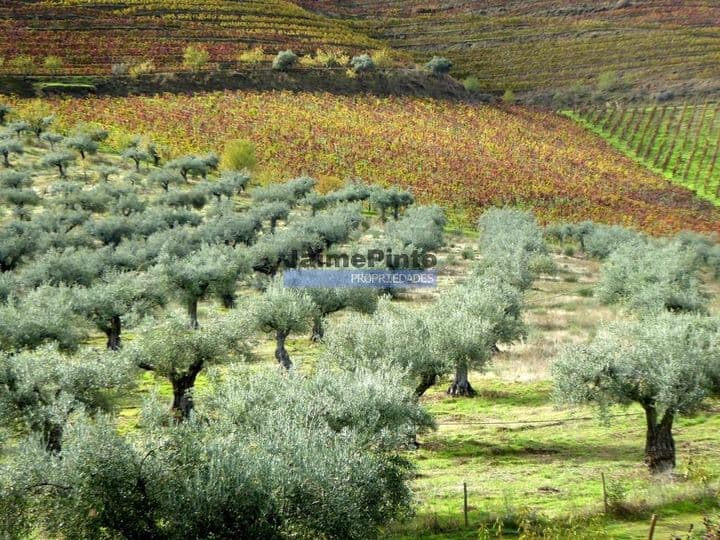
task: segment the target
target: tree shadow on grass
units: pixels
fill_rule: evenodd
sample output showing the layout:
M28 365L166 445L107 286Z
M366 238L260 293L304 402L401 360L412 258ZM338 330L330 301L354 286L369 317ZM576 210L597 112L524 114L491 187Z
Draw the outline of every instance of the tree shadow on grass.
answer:
M533 440L525 438L513 441L492 442L466 438L457 439L434 439L421 443L421 449L429 454L428 459L468 459L485 457L506 458L525 458L528 462L539 461L547 462L548 458L560 462L572 461L576 463L611 462L621 461L635 463L642 462L643 448L633 441L626 442L620 441L589 447L587 441L569 442Z

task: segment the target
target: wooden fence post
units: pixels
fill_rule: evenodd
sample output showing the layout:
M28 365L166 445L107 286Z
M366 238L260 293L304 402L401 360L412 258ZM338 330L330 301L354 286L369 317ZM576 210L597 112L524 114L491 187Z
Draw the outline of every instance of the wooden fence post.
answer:
M650 528L648 535L648 540L653 540L656 525L657 519L657 515L653 514L651 519L651 523Z
M467 528L469 524L468 519L468 504L467 483L465 482L463 483L464 497L464 523L466 528Z
M609 513L608 512L608 500L607 495L606 482L604 472L601 472L603 497L604 509L605 514Z

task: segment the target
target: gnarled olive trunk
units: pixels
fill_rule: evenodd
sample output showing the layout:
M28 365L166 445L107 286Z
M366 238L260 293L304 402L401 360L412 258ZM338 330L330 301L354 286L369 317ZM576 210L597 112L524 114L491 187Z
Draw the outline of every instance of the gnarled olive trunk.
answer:
M199 329L200 325L199 325L197 312L198 306L198 298L194 298L188 301L187 311L190 323L190 327L193 329Z
M3 153L4 162L4 166L8 169L11 165L9 161L9 153Z
M288 353L285 347L285 341L287 337L288 333L281 330L277 330L276 335L276 344L275 357L277 360L284 368L289 369L292 367L292 362Z
M171 406L171 412L178 422L186 420L190 415L194 407L193 399L190 391L193 389L196 378L201 369L201 366L192 366L190 370L182 374L170 378L173 391L173 400Z
M468 377L468 367L466 363L460 362L456 367L455 377L452 384L449 388L447 392L449 395L457 397L459 396L472 397L476 395L476 393L470 384Z
M657 412L653 404L644 406L646 416L647 426L645 453L645 462L652 473L661 473L672 469L676 467L675 450L675 445L672 433L672 426L674 417L672 412L666 411L658 423Z
M221 300L224 308L229 309L234 309L236 306L236 299L234 293L225 293L221 295Z
M62 450L63 427L62 425L50 420L45 420L43 423L43 438L45 442L45 448L47 452L54 453L58 453Z
M121 320L119 316L113 316L110 322L110 327L106 331L107 339L107 349L116 351L121 348Z
M421 373L420 382L416 388L414 392L417 398L422 396L429 388L437 383L437 379L438 377L437 373L431 372Z
M312 341L321 341L324 337L324 332L323 317L314 317L313 322L311 338Z

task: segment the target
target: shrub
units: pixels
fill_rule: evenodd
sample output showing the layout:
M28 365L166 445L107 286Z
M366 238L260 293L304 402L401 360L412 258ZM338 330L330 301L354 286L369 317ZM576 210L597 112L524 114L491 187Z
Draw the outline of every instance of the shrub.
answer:
M481 90L481 86L478 78L473 76L466 78L463 83L465 90L471 93L476 93Z
M395 61L394 62L393 54L391 50L387 48L383 48L372 52L371 58L375 65L379 68L389 68L393 66Z
M261 47L255 47L253 49L241 52L238 56L238 62L253 65L260 64L266 60L266 55L264 49Z
M615 250L630 242L635 242L642 239L645 236L635 231L619 226L612 226L596 224L589 233L582 238L581 243L585 252L590 256L602 259L606 258Z
M43 64L46 70L52 74L58 74L62 70L63 66L63 59L57 56L51 55L45 58Z
M21 55L13 58L8 62L9 67L14 71L22 75L27 75L32 74L35 68L35 61L34 57L27 55Z
M369 72L375 69L375 65L374 62L370 56L366 54L361 55L353 57L350 63L353 70L357 73Z
M205 49L201 47L197 47L190 45L183 51L183 66L192 70L197 71L206 66L210 58L209 52Z
M658 241L637 241L625 244L614 251L603 265L597 291L600 300L608 304L623 303L633 310L648 312L664 310L677 311L704 311L708 300L701 288L701 283L698 276L699 262L696 255L691 251L685 249L677 242L662 244Z
M429 71L436 75L445 75L449 73L453 66L452 62L446 58L437 56L434 56L425 66Z
M298 56L291 50L286 50L278 53L273 61L272 68L278 71L286 71L290 69L296 65L298 61Z
M229 141L224 148L221 161L223 168L228 170L239 171L247 169L250 170L254 168L257 162L255 151L255 145L247 140L238 139Z
M617 73L613 71L607 71L600 74L598 78L597 85L598 89L603 92L613 91L619 87L620 83Z
M129 77L136 78L145 74L154 72L156 68L152 60L147 60L129 67L128 71Z
M516 100L516 97L514 93L511 89L507 89L504 93L502 98L504 103L507 104L514 104Z
M114 63L111 67L111 71L112 75L117 76L127 76L129 73L129 65L126 63L120 62L122 63Z
M324 50L318 49L316 52L316 60L321 65L328 68L336 68L345 66L350 62L350 57L341 50L333 49Z

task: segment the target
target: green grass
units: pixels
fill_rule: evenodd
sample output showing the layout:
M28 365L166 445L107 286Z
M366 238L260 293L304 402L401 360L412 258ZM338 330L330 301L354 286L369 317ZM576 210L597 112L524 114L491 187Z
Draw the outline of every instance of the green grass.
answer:
M697 196L716 204L720 203L720 168L718 164L718 138L720 134L720 109L717 104L692 105L688 104L682 106L672 105L637 108L605 108L565 112L566 116L574 119L617 149L649 169L665 177L671 182L692 190Z

